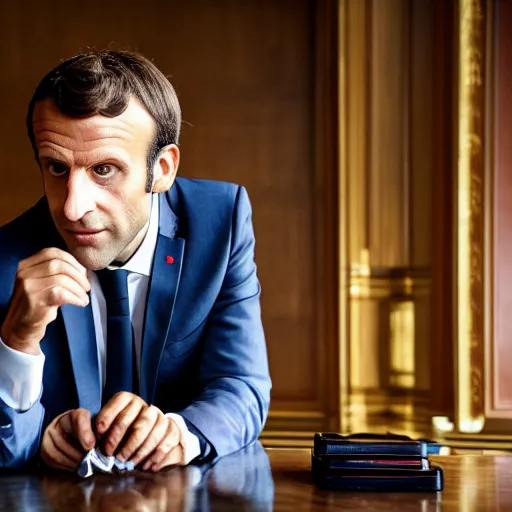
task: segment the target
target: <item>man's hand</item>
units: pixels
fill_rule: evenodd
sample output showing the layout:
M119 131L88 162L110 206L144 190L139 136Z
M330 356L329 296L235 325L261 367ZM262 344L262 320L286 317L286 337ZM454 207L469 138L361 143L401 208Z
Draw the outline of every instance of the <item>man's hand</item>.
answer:
M46 465L55 469L70 471L76 470L86 453L94 447L97 442L92 429L90 412L85 409L74 409L66 412L58 416L49 424L44 433L41 445L41 456Z
M58 308L63 305L68 304L85 307L89 302L87 293L90 289L90 284L87 278L86 270L71 254L56 248L48 248L20 262L18 266L12 299L5 321L1 328L0 335L5 344L16 350L36 355L40 353L39 344L45 333L47 325L56 319Z
M142 469L146 470L157 471L169 465L183 464L184 458L183 448L180 443L181 435L179 428L174 421L166 417L162 411L154 406L150 406L141 398L131 393L121 392L113 396L96 417L96 432L103 440L103 449L106 455L116 454L117 458L124 461L131 460L136 466L143 462Z

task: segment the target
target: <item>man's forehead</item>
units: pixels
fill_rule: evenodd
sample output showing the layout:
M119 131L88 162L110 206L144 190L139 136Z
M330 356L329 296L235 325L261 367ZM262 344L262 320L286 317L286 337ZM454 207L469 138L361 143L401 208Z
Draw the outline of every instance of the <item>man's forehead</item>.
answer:
M33 116L33 127L36 143L40 141L54 138L75 140L79 140L85 143L97 141L103 139L114 139L130 141L135 138L140 138L152 140L156 129L156 124L151 116L137 100L131 98L125 111L117 117L108 117L97 114L93 116L82 118L75 118L64 115L50 98L36 103Z

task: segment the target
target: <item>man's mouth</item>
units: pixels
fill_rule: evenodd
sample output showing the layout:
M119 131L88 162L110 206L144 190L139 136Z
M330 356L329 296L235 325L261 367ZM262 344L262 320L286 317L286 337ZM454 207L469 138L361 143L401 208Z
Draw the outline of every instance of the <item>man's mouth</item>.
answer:
M100 229L102 230L82 229L75 229L73 230L66 230L69 235L80 245L93 245L97 242L101 234L106 230Z

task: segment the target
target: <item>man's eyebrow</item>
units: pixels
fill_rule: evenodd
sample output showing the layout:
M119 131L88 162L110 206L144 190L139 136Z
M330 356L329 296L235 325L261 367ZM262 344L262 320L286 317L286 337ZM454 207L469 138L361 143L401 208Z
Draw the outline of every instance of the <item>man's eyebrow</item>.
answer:
M64 158L61 158L57 156L50 156L42 155L44 156L39 156L39 160L42 161L53 162L60 163L68 165Z
M38 158L41 160L50 160L65 163L66 159L66 156L62 153L58 151L54 150L50 150L47 148L42 148L38 153Z
M88 162L94 162L99 163L110 160L122 163L126 163L130 158L122 151L118 151L111 149L98 149L97 152L93 152L89 155L87 157ZM60 151L57 148L45 146L39 150L39 159L65 160L67 159L65 153Z
M105 160L112 159L124 161L127 158L124 158L122 154L116 152L112 152L106 151L104 152L98 151L98 153L93 153L92 156L96 160Z
M96 165L111 162L115 164L122 165L127 165L127 159L122 157L123 156L113 153L100 153L96 155L93 155L87 159L87 165Z
M38 150L39 148L39 152L46 151L48 151L54 153L60 153L65 154L63 153L70 151L65 148L65 147L58 143L53 141L52 142L46 141L42 141L39 145Z

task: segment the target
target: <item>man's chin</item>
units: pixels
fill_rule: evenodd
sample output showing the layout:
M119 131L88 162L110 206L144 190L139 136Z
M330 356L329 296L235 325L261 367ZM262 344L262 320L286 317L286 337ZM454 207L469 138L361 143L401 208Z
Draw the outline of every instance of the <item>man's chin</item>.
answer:
M113 260L111 256L106 254L103 252L93 248L85 247L78 247L74 248L69 248L69 251L81 265L90 270L95 271L102 269L108 266Z

